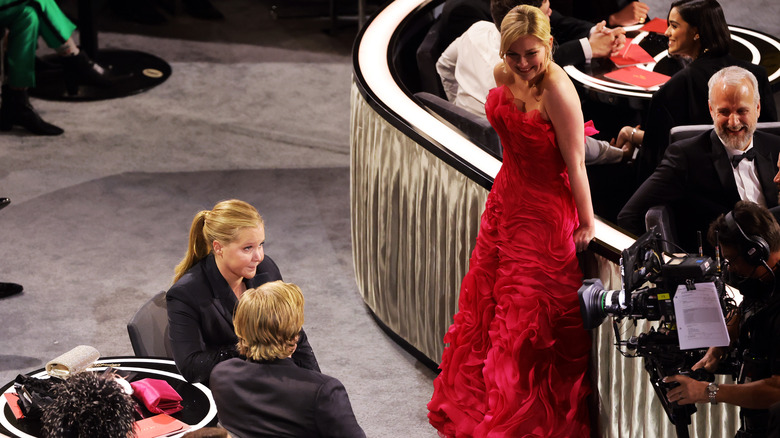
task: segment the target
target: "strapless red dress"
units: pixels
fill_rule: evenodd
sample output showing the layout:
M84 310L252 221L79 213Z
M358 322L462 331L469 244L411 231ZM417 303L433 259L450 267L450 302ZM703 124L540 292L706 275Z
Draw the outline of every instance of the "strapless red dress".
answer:
M502 87L490 91L486 104L487 117L499 135L503 146L503 164L488 196L468 271L462 283L457 312L444 340L446 344L432 398L428 406L430 423L445 437L590 437L587 400L590 390L588 371L591 338L582 325L577 293L582 281L572 235L579 222L571 192L567 169L558 147L552 125L536 111L525 113L519 110L509 89Z

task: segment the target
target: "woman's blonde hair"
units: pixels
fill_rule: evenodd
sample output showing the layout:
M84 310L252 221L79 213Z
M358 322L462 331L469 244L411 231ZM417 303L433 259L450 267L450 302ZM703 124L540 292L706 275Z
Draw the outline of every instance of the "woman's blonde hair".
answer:
M204 210L197 213L194 218L190 229L188 247L185 256L175 269L174 283L180 279L190 268L212 251L212 245L215 240L223 244L228 244L234 241L242 229L247 228L263 227L264 223L262 218L256 209L251 205L243 201L233 199L218 202L212 210Z
M234 318L234 326L238 341L238 352L251 360L270 360L288 357L294 352L304 320L304 298L300 288L294 284L280 281L266 283L256 288L245 291L240 298Z
M546 48L546 56L548 61L552 59L552 55L553 49L551 41L551 29L549 19L539 8L528 5L521 5L514 8L508 12L502 21L500 29L501 33L500 56L503 58L513 43L523 36L533 36L539 39Z

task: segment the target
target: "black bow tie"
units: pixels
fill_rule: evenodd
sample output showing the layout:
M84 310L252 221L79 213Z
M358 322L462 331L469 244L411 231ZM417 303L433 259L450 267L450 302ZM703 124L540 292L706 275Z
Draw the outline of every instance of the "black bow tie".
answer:
M742 154L738 155L734 155L731 157L731 161L733 168L736 168L739 164L740 162L743 158L752 161L755 157L755 151L752 147L751 149Z

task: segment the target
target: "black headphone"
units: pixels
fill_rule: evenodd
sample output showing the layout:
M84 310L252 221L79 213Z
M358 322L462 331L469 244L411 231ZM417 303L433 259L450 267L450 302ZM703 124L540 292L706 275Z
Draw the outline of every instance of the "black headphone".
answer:
M743 237L743 246L745 249L741 255L746 262L752 266L765 266L769 259L770 251L769 246L763 237L756 235L746 235L730 211L724 217L726 226L730 234L735 234L737 233Z

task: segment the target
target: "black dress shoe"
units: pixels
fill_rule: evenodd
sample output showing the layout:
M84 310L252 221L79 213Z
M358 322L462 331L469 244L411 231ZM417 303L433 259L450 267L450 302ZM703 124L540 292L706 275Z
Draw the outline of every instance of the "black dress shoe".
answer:
M0 131L7 131L11 130L13 126L20 126L32 133L38 135L59 135L64 132L61 128L46 122L39 116L30 103L28 94L26 89L16 89L12 88L7 85L2 85L2 102L0 105Z
M23 292L23 287L21 285L13 283L0 283L0 298L4 298L10 296Z
M183 6L185 11L194 17L209 20L220 20L224 19L224 15L220 11L215 8L209 0L183 0Z
M69 95L77 95L79 85L90 85L105 88L109 87L116 82L109 72L101 66L90 59L83 50L74 56L66 56L62 58L62 62L66 89Z

